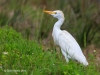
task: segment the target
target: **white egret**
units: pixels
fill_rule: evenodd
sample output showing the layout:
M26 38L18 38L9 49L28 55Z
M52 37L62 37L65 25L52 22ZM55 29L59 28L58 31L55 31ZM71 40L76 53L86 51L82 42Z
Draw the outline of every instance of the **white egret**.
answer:
M64 19L64 15L62 11L58 10L54 11L50 11L44 10L44 12L49 14L53 16L53 17L58 19L58 20L54 25L52 35L54 42L56 45L60 46L62 54L63 54L66 60L66 62L69 62L69 59L73 59L76 60L86 66L88 65L88 63L86 59L86 58L82 52L80 47L74 38L70 33L65 30L61 30L60 28L63 23L65 18Z

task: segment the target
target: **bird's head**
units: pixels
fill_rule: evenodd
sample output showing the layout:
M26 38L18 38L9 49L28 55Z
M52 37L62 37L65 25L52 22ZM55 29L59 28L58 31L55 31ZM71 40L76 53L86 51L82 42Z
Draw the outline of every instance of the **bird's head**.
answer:
M64 15L62 11L59 10L51 11L44 10L44 12L49 14L58 19L62 19L60 18L64 19Z

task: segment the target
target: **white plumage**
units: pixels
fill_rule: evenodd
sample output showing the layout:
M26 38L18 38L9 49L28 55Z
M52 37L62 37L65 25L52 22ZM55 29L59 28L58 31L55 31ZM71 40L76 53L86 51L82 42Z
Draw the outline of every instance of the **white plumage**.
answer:
M52 35L54 42L56 45L60 46L62 53L64 56L66 60L66 62L69 62L69 59L73 59L78 61L84 65L87 66L88 64L88 63L83 53L82 52L80 47L76 41L70 33L64 30L61 30L60 28L63 23L65 18L64 19L64 15L63 12L59 10L53 11L47 11L45 10L43 11L49 14L58 19L58 20L54 25Z

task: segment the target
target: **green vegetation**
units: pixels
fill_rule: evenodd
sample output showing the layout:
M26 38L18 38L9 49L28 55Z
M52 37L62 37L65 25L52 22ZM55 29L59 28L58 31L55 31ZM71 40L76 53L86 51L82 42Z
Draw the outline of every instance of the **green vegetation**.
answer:
M56 53L54 49L53 49L52 53L51 50L47 50L47 51L42 49L42 47L36 43L36 42L23 39L23 37L21 35L11 28L7 26L5 27L0 28L0 39L1 37L0 42L0 75L23 75L21 74L26 75L99 75L100 73L98 67L96 67L94 63L89 63L91 64L87 67L84 67L84 66L80 64L75 62L76 61L71 61L68 63L64 62L66 61L61 58L63 58L62 55Z
M6 24L12 27L16 30L22 33L25 38L29 39L33 39L35 38L39 40L37 41L44 40L46 38L50 38L49 34L52 30L52 28L54 24L56 21L57 20L53 18L49 15L44 14L43 11L44 9L49 10L62 10L64 13L65 17L65 21L62 27L62 29L66 30L72 34L76 39L82 48L86 47L91 44L92 44L98 47L100 46L99 38L100 36L100 20L99 22L100 14L100 3L98 1L90 0L87 1L83 0L74 0L76 1L70 0L51 0L53 1L45 0L17 0L11 0L7 1L1 0L0 3L2 9L0 9L0 26L5 26ZM50 46L52 45L50 43L46 43ZM51 38L50 41L52 40Z
M70 0L50 0L52 1L46 0L0 0L0 75L50 75L100 75L100 65L97 63L100 63L99 57L100 53L99 51L100 49L100 2L92 0L74 0L76 1ZM70 61L69 63L66 63L65 59L62 58L64 58L61 53L56 50L55 50L53 41L51 37L51 33L52 29L53 26L56 21L56 19L55 19L49 15L45 14L44 15L43 9L50 10L62 10L64 13L65 17L65 21L61 29L67 30L69 32L75 37L81 47L85 49L85 53L89 62L89 66L88 67L84 67L84 66L74 61ZM87 48L89 47L87 46L91 46L91 43L94 47Z

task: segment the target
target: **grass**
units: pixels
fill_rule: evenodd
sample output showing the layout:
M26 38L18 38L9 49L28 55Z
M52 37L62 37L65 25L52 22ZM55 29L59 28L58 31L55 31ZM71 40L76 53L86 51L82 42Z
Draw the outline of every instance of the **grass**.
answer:
M80 45L80 46L84 48L85 47L91 44L93 44L97 47L99 47L100 46L99 37L100 32L99 13L99 3L95 3L98 1L93 1L89 0L87 1L81 0L83 1L77 0L74 1L74 2L70 0L56 0L58 1L53 0L50 2L47 0L23 0L19 1L13 0L5 1L1 0L0 3L0 8L1 6L0 13L0 26L5 26L6 24L9 25L18 31L22 33L25 38L30 39L36 38L37 39L40 41L46 39L44 38L49 38L48 34L52 31L52 28L54 24L57 20L58 19L54 19L52 16L45 14L44 14L43 10L62 10L64 13L65 19L64 23L61 28L62 29L66 30L72 34L76 39ZM51 45L51 43L48 43L48 45Z
M84 66L80 64L75 62L76 61L71 61L68 63L66 63L64 59L61 58L63 58L62 55L57 54L57 53L53 48L53 52L50 51L52 50L43 50L41 46L42 45L37 44L37 42L24 39L23 38L20 33L17 32L11 28L7 26L5 27L0 28L0 75L100 75L100 72L98 70L98 66L97 68L93 62L90 63L88 67L84 67Z

